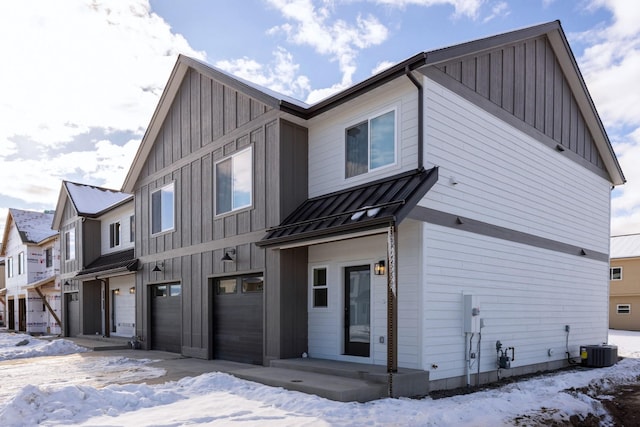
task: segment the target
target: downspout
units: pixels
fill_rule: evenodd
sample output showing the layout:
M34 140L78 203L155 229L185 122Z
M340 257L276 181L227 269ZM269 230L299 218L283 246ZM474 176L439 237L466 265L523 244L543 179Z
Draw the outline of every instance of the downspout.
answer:
M387 358L388 387L389 397L395 397L393 391L393 374L397 372L397 313L398 309L397 296L397 231L395 221L392 221L389 226L387 234L387 254L388 258L387 285Z
M408 66L406 66L405 71L407 76L411 82L415 85L418 90L418 169L423 169L424 157L423 158L424 146L424 117L423 113L424 107L424 90L422 84L417 80Z

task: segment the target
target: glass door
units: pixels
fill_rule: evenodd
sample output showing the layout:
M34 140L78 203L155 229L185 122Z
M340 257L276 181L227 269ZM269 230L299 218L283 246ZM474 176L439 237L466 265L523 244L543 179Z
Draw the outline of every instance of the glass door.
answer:
M370 353L370 265L364 265L362 266L353 266L345 268L344 283L344 296L345 354L354 356L369 357Z

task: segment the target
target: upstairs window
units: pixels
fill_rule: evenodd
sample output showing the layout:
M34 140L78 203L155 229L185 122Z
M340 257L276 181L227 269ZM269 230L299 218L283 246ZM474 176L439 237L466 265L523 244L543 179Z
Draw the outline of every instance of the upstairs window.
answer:
M152 210L151 214L152 220L152 234L156 234L174 229L174 182L155 191L151 194Z
M622 267L613 267L611 268L610 269L610 280L614 281L615 280L622 280Z
M381 115L369 119L347 129L346 132L346 155L345 176L348 178L363 174L376 169L394 164L396 155L396 150L395 109Z
M53 266L53 248L48 248L46 249L45 250L45 265L48 269L49 268Z
M252 159L252 149L248 148L217 163L215 167L215 187L216 213L217 215L252 206L252 186L253 182Z
M116 247L120 245L120 241L121 229L120 222L110 223L110 248L112 248Z
M7 277L10 278L14 276L14 272L13 257L8 257L6 263Z
M25 257L24 252L20 252L18 255L18 275L21 275L25 273Z
M129 236L130 242L134 242L135 240L135 216L133 215L131 215L129 219Z
M69 261L70 260L74 260L76 256L75 245L75 228L65 232L65 260Z

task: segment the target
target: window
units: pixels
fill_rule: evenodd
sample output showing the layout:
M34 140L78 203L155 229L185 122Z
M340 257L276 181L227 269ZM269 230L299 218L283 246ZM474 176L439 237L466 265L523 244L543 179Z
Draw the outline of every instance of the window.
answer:
M151 217L152 215L152 234L155 234L174 229L174 182L155 191L151 194L152 210Z
M631 309L631 305L629 304L617 304L617 314L630 314Z
M264 281L262 276L252 276L250 277L244 277L240 280L242 280L242 292L245 293L258 292L262 292L264 287Z
M110 223L110 246L108 247L112 248L116 247L120 245L120 239L121 229L120 222Z
M133 215L131 215L129 219L130 227L129 229L130 233L130 240L128 241L133 242L135 241L135 216Z
M249 148L217 163L215 168L216 214L223 214L235 210L251 206L252 202L252 149Z
M395 137L395 109L386 113L363 122L351 127L346 130L346 165L345 174L346 178L353 177L395 163L395 152L396 148Z
M216 295L238 294L238 289L240 289L241 294L256 293L261 293L264 289L264 277L260 275L252 275L250 276L242 276L219 279L215 281L215 289Z
M10 278L14 276L13 261L13 257L8 257L7 260L6 265L7 273L7 277Z
M48 268L53 266L53 248L49 248L45 249L45 266Z
M323 268L313 268L312 289L313 307L328 307L328 298L327 275L327 269L323 267Z
M24 252L20 252L18 255L18 275L21 275L25 273L25 257Z
M610 269L610 280L622 280L622 267L613 267L611 268Z
M74 260L76 255L75 250L75 229L71 229L65 233L65 260Z

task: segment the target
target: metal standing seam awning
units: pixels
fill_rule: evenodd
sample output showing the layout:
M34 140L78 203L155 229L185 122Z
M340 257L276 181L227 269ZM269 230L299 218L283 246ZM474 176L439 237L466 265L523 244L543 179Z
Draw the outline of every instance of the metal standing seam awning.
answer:
M291 246L317 240L348 235L386 228L391 224L399 224L425 195L438 179L438 166L428 170L422 169L414 170L347 189L306 200L287 217L279 226L269 229L267 234L257 245L263 247L276 247Z
M134 258L134 249L130 249L101 256L87 266L76 275L75 278L80 280L89 279L93 279L100 275L100 276L111 275L126 272L133 272L137 271L138 265L138 259Z

